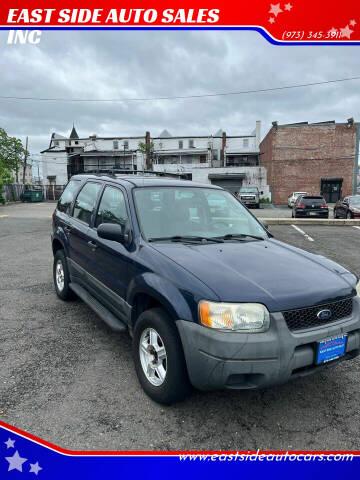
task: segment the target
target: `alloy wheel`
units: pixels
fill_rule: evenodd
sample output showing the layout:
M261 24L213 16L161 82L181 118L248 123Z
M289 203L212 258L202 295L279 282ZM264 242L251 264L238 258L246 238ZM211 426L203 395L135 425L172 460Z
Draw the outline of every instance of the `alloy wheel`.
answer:
M56 285L59 291L61 292L64 288L64 270L63 265L61 260L58 260L57 264L56 265L55 273Z
M161 386L165 380L167 371L167 356L164 344L160 336L156 330L152 328L146 328L141 335L139 345L139 352L142 369L148 381L155 386Z

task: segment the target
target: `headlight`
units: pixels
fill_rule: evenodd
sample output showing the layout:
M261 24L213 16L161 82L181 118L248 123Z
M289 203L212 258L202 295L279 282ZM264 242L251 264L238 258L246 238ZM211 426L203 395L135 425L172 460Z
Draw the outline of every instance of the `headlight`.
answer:
M264 305L255 303L220 303L204 301L200 301L199 306L199 314L201 323L206 326L217 329L223 329L236 331L257 332L264 332L269 328L270 320L270 316L268 310Z
M357 284L356 289L357 293L357 297L358 295L360 298L360 280Z

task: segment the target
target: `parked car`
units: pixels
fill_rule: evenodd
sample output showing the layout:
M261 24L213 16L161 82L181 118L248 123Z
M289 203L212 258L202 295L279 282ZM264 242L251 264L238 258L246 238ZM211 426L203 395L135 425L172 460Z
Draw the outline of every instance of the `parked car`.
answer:
M267 230L233 195L219 187L180 180L153 177L76 175L72 177L61 197L53 214L52 247L54 256L53 271L55 290L60 299L67 300L77 295L86 303L115 331L128 331L132 337L132 349L135 368L140 384L148 395L157 402L168 404L182 399L189 393L191 385L201 390L262 388L319 371L324 367L358 356L360 349L360 286L356 276L334 262L278 241Z
M334 218L347 218L349 219L360 218L360 195L356 195L350 196L345 197L337 202L334 207Z
M255 208L259 209L260 207L260 193L257 187L242 187L235 193L237 193L237 197L242 203L248 207L254 206ZM261 194L263 193L262 191Z
M316 217L329 218L329 213L328 206L323 196L314 196L307 195L303 196L299 196L295 202L292 211L292 218L305 217Z
M288 198L288 204L289 208L291 208L293 207L296 200L299 196L307 195L307 192L293 192Z

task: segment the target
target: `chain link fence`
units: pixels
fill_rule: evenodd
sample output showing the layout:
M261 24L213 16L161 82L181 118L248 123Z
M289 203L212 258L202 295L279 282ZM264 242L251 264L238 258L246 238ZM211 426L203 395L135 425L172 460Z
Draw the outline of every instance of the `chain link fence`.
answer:
M60 197L64 189L65 185L28 185L24 186L23 184L13 184L9 185L2 185L2 195L6 202L14 202L23 200L24 189L33 190L41 190L43 193L44 201L57 201Z

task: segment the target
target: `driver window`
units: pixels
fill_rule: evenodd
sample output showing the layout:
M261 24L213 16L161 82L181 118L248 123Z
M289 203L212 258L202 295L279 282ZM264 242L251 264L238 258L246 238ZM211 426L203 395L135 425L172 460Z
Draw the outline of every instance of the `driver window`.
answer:
M101 199L96 217L95 226L96 229L101 223L114 223L124 227L128 218L125 200L123 192L117 188L109 187L107 186L105 189Z

